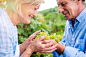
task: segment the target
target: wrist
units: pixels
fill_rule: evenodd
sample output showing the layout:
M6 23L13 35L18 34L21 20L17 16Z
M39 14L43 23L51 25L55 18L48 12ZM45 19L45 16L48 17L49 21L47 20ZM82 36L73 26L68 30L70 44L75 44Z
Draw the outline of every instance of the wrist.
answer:
M21 57L30 57L31 55L34 51L32 46L30 44L26 49L24 53Z
M20 54L21 54L25 51L28 46L26 43L27 42L23 42L20 46Z
M66 46L62 45L63 44L58 43L57 50L56 50L59 54L63 54L64 50L65 50Z
M28 50L29 49L32 53L36 51L35 48L37 47L34 47L34 44L30 44L27 48L26 50Z

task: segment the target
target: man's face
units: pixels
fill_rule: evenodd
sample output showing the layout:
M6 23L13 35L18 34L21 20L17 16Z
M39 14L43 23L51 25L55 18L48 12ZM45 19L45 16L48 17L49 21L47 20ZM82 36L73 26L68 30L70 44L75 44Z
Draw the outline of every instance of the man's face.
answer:
M57 2L59 9L59 13L65 14L63 15L65 16L67 20L71 20L76 18L78 16L79 12L78 9L79 11L79 7L76 1L76 0L75 1L67 0L57 0Z

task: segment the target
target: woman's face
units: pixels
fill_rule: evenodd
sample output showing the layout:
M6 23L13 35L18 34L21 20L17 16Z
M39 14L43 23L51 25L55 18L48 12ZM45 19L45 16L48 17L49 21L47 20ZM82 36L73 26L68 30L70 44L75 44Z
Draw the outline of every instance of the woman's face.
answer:
M37 10L38 10L40 6L36 5L24 4L22 4L21 9L21 13L22 11L23 18L20 19L20 23L21 22L25 24L29 24L30 22L31 17L36 17L37 15Z

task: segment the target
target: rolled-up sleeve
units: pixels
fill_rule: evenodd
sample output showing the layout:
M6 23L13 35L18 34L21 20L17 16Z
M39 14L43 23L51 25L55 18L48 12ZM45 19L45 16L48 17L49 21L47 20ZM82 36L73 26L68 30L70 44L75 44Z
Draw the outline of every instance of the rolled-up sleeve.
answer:
M64 51L63 56L66 57L86 57L86 53L82 52L78 49L71 47L69 47L67 46Z

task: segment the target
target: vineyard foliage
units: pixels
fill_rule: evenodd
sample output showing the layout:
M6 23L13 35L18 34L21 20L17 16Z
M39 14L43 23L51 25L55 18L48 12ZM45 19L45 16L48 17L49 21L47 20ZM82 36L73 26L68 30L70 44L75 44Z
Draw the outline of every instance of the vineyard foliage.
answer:
M18 29L18 33L19 37L18 36L19 40L19 44L20 44L26 40L31 34L39 30L40 30L46 34L47 31L47 38L46 36L45 40L50 40L51 38L56 40L58 42L62 40L60 39L62 39L65 27L66 20L64 16L63 15L58 13L58 7L54 7L56 8L45 10L40 12L38 12L38 16L34 18L31 19L30 24L25 24L21 23L17 25ZM43 53L35 52L30 56L33 57L53 57L52 53L45 54ZM54 11L51 12L52 9L53 11L53 9L57 9L53 12ZM45 11L49 13L46 14L44 13ZM37 38L41 37L38 35L40 34L36 35L39 36Z
M61 41L61 40L63 36L65 25L66 20L64 16L61 14L59 14L58 9L59 11L58 7L56 7L54 8L48 9L43 11L39 11L38 14L38 16L36 17L31 18L30 24L26 24L20 23L17 25L18 30L17 28L18 32L18 40L19 44L23 43L31 34L39 30L40 30L45 33L47 32L47 38L46 36L45 40L55 39L57 42ZM52 53L45 54L43 53L35 52L30 56L33 57L53 57ZM7 5L6 7L6 1L8 0L4 1L6 0L0 0L0 7L4 9L6 9ZM40 37L39 35L38 38Z
M65 28L66 19L65 18L63 15L58 13L58 7L56 7L51 9L50 9L39 12L38 11L38 16L33 18L31 18L30 24L25 24L21 23L17 25L18 31L18 33L19 37L18 35L19 40L19 44L20 44L26 40L31 34L39 30L40 30L46 34L47 31L47 37L44 39L48 40L52 39L51 38L56 40L58 42L62 40L60 39L62 39ZM35 52L30 56L33 57L53 57L52 53L45 54L43 53ZM45 11L49 13L46 14L44 13ZM37 39L38 38L41 36L37 35ZM55 9L54 12L51 10Z

